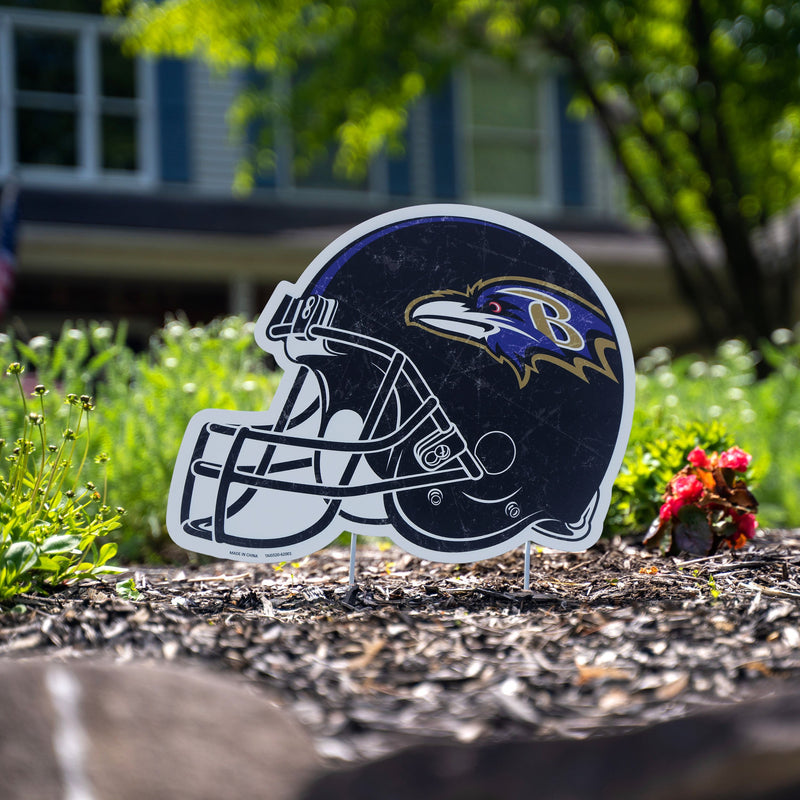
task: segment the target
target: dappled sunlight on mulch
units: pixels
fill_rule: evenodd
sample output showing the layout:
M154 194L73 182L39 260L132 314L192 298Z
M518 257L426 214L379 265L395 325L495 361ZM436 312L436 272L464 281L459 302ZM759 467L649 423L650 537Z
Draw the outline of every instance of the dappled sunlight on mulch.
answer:
M503 737L574 738L673 718L706 706L742 700L800 680L800 532L762 532L751 547L706 558L665 558L619 540L601 542L586 553L534 552L529 593L522 590L522 550L473 565L444 565L421 561L397 549L368 545L358 549L357 590L347 586L349 551L331 548L282 567L221 562L190 569L141 569L132 573L142 595L136 601L119 599L111 579L70 588L48 598L22 597L26 610L0 615L0 658L48 654L61 658L105 656L121 660L198 660L216 669L241 671L293 712L311 731L322 755L332 760L355 760L380 755L419 738L468 742Z

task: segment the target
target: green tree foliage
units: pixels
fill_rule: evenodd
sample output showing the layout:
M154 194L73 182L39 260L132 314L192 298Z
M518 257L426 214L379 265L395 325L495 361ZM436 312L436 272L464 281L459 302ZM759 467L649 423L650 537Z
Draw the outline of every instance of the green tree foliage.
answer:
M694 308L709 341L736 331L755 344L778 326L791 324L797 276L798 231L787 213L800 188L800 63L796 54L800 35L800 4L703 0L592 3L561 16L541 34L551 50L565 57L580 88L600 122L631 187L633 201L657 224L684 295ZM697 245L697 231L715 231L722 249L726 271L715 271L707 253Z
M800 190L800 4L786 0L473 0L218 0L106 0L107 10L127 14L126 36L133 47L152 52L200 56L215 66L293 75L292 92L274 92L268 82L242 95L233 112L240 125L282 117L291 121L301 159L311 158L338 141L337 167L355 177L382 147L399 147L408 108L461 61L481 54L523 70L528 53L545 51L571 76L577 90L576 113L594 113L628 182L633 207L653 221L665 244L678 285L710 343L735 333L754 344L778 327L792 324L797 283L800 224L788 213ZM716 256L697 242L703 232L716 234L724 267L715 268ZM269 166L270 141L262 140L256 165Z

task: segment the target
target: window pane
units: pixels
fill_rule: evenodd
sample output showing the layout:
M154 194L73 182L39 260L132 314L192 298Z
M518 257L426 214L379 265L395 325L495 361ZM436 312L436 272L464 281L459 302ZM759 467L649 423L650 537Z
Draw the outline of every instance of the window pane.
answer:
M108 169L133 171L137 169L136 127L136 119L132 117L110 116L103 116L102 123L103 168Z
M472 76L472 124L496 127L508 127L518 129L534 129L538 127L538 82L536 78L509 73L501 73L494 71L473 71Z
M74 94L76 90L76 40L74 36L47 32L18 31L15 37L17 86L19 90Z
M135 61L123 55L117 42L109 39L101 39L101 76L102 96L107 97L136 98Z
M17 138L20 163L68 166L75 166L77 162L76 135L76 115L72 112L17 108Z
M529 144L489 143L476 142L473 149L474 166L473 171L473 190L479 194L492 194L508 196L536 196L540 194L539 158L537 148Z
M316 152L308 157L303 141L296 138L293 143L293 149L300 157L293 165L292 170L294 187L308 189L357 191L365 191L368 187L367 177L351 181L334 170L336 146L332 145L327 148L327 152ZM306 123L313 127L320 112L315 104L309 101L309 89L305 82L319 73L329 72L325 62L318 58L306 58L299 62L296 72L292 75L290 89L295 110L299 110L298 116L300 124Z

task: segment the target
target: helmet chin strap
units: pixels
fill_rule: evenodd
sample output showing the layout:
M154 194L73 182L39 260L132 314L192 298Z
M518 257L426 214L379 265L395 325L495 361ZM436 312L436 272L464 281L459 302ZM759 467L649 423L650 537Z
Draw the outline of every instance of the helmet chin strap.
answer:
M543 519L534 521L531 525L533 532L546 539L560 541L580 541L589 533L599 500L599 493L596 492L578 520L573 523L565 523L559 520L551 519Z

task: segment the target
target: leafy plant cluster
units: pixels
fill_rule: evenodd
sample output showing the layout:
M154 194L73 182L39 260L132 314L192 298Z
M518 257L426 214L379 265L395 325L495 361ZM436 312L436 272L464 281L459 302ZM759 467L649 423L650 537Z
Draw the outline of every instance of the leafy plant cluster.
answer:
M25 369L19 362L12 362L6 373L18 393L17 404L22 420L17 437L10 442L0 438L0 531L0 602L27 591L41 591L80 579L117 571L109 562L118 551L115 542L97 542L120 527L123 508L112 509L106 504L105 485L102 494L91 480L82 484L81 479L90 450L89 415L95 410L92 397L69 394L66 400L66 427L54 436L48 426L45 399L50 393L44 384L36 384L31 393L31 404L27 400L22 378ZM105 468L109 458L103 452L94 458L98 467Z
M0 334L0 363L20 362L25 370L19 376L27 397L36 383L60 390L37 398L48 418L65 428L70 409L63 402L60 392L92 393L110 372L107 368L113 363L114 374L125 375L133 355L125 343L127 331L123 325L115 331L111 326L92 321L88 323L66 324L56 341L46 336L36 336L26 341L6 334ZM0 436L10 440L22 427L28 408L19 402L19 388L15 379L0 380Z
M710 358L688 355L674 358L666 348L656 349L637 363L637 397L631 441L618 485L625 485L626 472L641 470L636 464L647 451L661 464L656 442L662 438L679 443L675 433L685 431L679 454L674 452L668 468L658 473L660 484L651 496L652 508L657 508L666 483L685 463L685 459L694 447L721 452L736 444L754 455L755 461L749 476L750 485L758 490L760 522L766 527L800 526L800 328L794 330L776 329L769 341L763 341L758 352L751 351L743 341L734 339L722 343ZM759 380L756 375L766 365L769 369L768 377ZM647 524L643 515L636 519L642 530Z
M146 351L135 353L124 344L126 330L95 322L68 323L56 339L40 336L26 342L7 337L0 340L0 356L16 354L42 382L65 387L89 386L99 402L93 414L93 432L86 469L97 484L104 477L94 473L93 457L104 451L114 456L106 465L108 485L116 501L126 509L125 526L115 534L122 560L143 561L173 556L165 527L165 507L174 463L186 425L194 413L205 408L256 410L268 406L279 379L253 341L253 324L237 316L217 320L205 326L193 326L180 317L171 319L152 336ZM0 431L7 436L7 429L21 421L8 385L0 384ZM65 425L65 409L54 402L48 412Z
M659 506L661 496L673 475L681 469L689 452L700 445L714 449L725 449L732 444L732 438L718 419L707 424L696 420L689 422L676 418L665 421L657 415L649 416L646 409L637 408L632 432L623 465L613 487L611 504L605 523L605 531L610 534L623 534L638 533L648 529Z
M701 448L695 448L688 455L688 463L669 482L663 497L664 501L644 540L645 544L666 553L684 552L704 556L715 553L720 547L739 549L755 536L758 526L755 514L759 504L748 488L744 476L753 457L740 448L735 446L721 453L714 452L709 454Z

